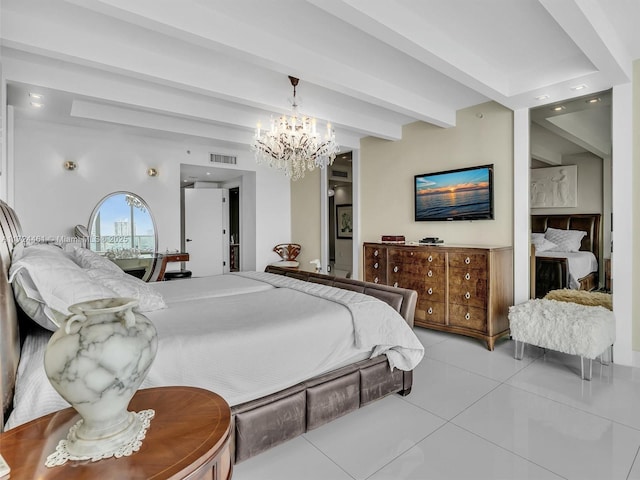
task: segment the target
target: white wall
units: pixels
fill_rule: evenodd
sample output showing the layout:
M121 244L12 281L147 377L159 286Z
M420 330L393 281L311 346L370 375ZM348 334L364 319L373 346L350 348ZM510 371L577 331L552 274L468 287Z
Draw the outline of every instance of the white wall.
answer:
M149 205L157 224L160 250L180 248L180 163L209 165L209 152L214 152L238 156L238 164L235 168L255 172L255 179L245 179L242 185L247 195L242 201L255 203L255 218L245 218L243 224L246 237L255 239L255 248L245 252L243 268L262 270L272 260L271 249L282 238L290 237L290 201L289 182L281 173L256 165L252 154L246 150L230 150L199 143L120 133L113 130L69 126L16 118L14 140L15 174L12 179L15 190L14 206L20 218L26 235L70 235L75 224L87 224L93 208L105 195L118 190L131 191L141 196ZM66 159L78 162L79 168L71 173L61 166ZM146 176L147 167L159 168L160 175L154 178Z

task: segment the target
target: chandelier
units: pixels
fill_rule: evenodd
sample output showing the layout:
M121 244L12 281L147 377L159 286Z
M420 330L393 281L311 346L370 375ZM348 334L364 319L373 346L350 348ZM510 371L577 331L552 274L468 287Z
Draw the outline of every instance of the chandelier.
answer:
M323 168L332 164L339 150L338 146L335 142L335 135L329 122L323 139L316 129L316 119L299 115L297 110L296 95L296 87L300 79L290 76L289 77L293 89L292 112L290 116L283 115L276 120L272 118L269 131L262 132L260 123L258 123L252 148L255 152L257 164L265 163L271 167L284 170L284 173L294 181L304 177L306 171L313 171L316 167Z

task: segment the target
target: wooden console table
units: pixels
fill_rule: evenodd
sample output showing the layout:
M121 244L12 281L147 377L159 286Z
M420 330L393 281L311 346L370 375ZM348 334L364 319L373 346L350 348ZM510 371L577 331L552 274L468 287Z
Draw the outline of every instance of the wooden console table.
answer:
M231 413L228 404L217 394L200 388L172 386L139 390L133 398L129 406L129 411L139 411L151 408L155 413L140 450L127 457L103 459L96 462L86 461L71 461L61 466L49 468L45 466L46 457L52 453L60 440L66 437L68 430L80 418L74 409L69 408L44 416L0 434L0 452L11 468L10 480L57 479L73 480L84 479L194 479L227 480L233 475L229 448L231 420Z

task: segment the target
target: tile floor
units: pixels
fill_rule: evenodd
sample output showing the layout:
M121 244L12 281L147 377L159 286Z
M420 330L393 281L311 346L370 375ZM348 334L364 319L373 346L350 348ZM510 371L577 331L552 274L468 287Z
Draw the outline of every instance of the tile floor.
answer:
M238 465L234 469L233 480L297 480L510 479L640 479L640 369L616 365L602 366L595 361L592 382L580 380L580 358L527 346L524 359L520 361L513 359L513 344L508 338L497 344L494 352L489 352L479 340L417 328L416 333L427 349L425 358L415 370L413 392L407 397L392 395Z

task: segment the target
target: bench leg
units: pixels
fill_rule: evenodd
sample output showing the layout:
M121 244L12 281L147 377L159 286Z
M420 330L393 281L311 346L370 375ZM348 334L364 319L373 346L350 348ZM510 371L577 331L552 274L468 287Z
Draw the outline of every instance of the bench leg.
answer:
M525 342L517 341L519 340L514 340L515 350L514 354L514 358L518 360L522 360L523 359Z
M585 369L584 364L585 358L581 356L581 377L582 379L590 381L592 378L592 359L588 359L589 363L588 364L588 368L587 372L585 372Z

